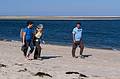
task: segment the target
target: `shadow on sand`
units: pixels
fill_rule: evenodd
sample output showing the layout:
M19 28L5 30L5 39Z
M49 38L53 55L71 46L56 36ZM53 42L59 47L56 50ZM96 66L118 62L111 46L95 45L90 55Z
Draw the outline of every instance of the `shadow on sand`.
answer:
M86 58L90 57L91 56L93 55L83 55L81 56L76 57L78 58L79 57L83 59Z
M93 55L91 55L82 55L85 57L89 57Z
M63 57L64 56L42 56L41 55L40 60L50 59ZM39 60L39 59L38 58L38 60Z

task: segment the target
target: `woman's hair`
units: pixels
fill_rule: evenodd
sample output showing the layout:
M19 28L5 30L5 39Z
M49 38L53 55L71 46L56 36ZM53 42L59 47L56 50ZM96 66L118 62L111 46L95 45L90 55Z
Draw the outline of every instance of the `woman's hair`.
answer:
M39 28L43 29L43 24L40 24L36 27Z
M38 30L38 26L35 31L36 34L38 32L37 28ZM43 28L42 30L39 32L43 32Z

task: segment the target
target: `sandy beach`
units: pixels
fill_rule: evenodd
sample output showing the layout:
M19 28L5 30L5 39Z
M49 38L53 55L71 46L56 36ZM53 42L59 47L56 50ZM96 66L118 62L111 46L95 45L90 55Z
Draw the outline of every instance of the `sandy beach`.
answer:
M25 60L23 54L20 49L21 45L21 42L15 41L10 42L0 41L0 79L120 79L120 51L114 50L107 50L99 49L85 48L84 53L84 55L86 55L85 59L77 58L72 58L71 55L71 46L61 46L53 45L45 44L47 45L42 45L42 53L41 55L42 59L34 60ZM79 48L77 48L76 55L79 55ZM31 57L31 59L33 55L32 53Z

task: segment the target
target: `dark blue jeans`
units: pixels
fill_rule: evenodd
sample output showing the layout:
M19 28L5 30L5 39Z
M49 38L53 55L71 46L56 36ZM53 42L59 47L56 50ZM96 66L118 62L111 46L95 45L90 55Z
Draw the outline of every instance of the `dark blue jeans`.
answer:
M32 53L34 49L34 45L33 44L30 40L26 40L25 43L26 44L22 46L21 49L23 52L25 57L26 57L28 49L29 46L30 48L29 54L31 54Z

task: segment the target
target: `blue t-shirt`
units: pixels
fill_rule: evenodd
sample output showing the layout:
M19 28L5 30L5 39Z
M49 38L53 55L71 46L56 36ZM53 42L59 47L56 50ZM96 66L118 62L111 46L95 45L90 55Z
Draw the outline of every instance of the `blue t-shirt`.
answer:
M32 29L27 27L28 28L26 28L22 31L26 33L25 38L25 40L32 40L33 30Z
M75 41L80 41L82 36L82 29L81 28L79 29L76 27L75 27L72 32L74 35L75 33Z

